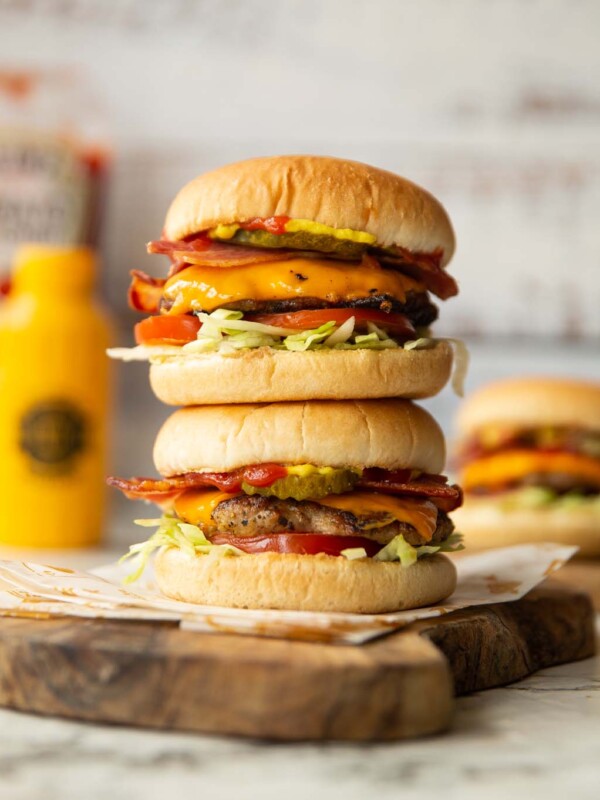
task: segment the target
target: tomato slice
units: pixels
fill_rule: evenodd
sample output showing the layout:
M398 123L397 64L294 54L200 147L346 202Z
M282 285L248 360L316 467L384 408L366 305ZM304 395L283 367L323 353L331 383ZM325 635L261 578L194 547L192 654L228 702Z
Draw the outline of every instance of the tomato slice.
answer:
M393 312L388 313L377 309L342 308L306 310L288 313L247 315L248 319L265 324L295 329L304 330L316 328L328 322L332 321L339 325L343 324L351 317L355 317L356 328L366 328L366 322L372 322L393 335L411 337L416 333L412 324L408 318L402 314Z
M382 545L369 539L357 536L341 536L310 533L282 533L268 534L250 537L237 536L226 533L217 533L210 537L211 541L215 544L228 544L236 547L247 553L255 554L268 552L307 555L325 554L338 557L342 551L346 549L359 547L364 548L368 556L372 556L382 549Z
M136 342L143 345L156 344L183 345L196 339L201 323L195 315L178 315L166 316L152 316L145 319L135 325L134 332Z

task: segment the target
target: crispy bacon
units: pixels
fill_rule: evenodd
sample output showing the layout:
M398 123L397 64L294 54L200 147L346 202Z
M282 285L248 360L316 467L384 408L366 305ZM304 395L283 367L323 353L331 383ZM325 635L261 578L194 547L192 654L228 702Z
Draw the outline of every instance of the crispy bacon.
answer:
M154 254L166 255L171 257L174 250L189 252L199 252L207 249L216 243L204 234L200 234L188 240L180 240L172 241L164 239L149 242L147 245L147 253Z
M454 510L462 504L462 491L460 486L449 484L446 476L424 473L414 480L409 480L407 474L409 470L390 471L374 468L364 470L357 487L388 494L401 495L407 495L427 498L433 501L437 507L447 512Z
M384 264L396 268L423 283L429 291L444 300L458 294L458 286L455 280L440 266L442 251L438 250L430 254L420 253L414 254L407 250L396 246L392 249L396 255L378 255L379 260Z
M260 487L271 485L275 481L286 476L288 470L280 465L268 463L248 466L230 472L214 473L205 473L191 472L169 478L157 479L136 477L129 479L114 477L107 478L107 483L111 486L119 489L130 499L140 499L161 504L174 499L182 492L186 490L207 487L217 488L222 492L235 493L241 491L243 482Z
M274 250L262 249L240 245L232 245L211 240L206 237L201 237L188 241L172 241L163 240L151 242L147 245L147 251L152 254L168 255L171 259L180 261L197 266L226 268L241 266L247 266L257 263L274 262L287 260L298 257L298 252L288 249Z
M129 305L132 309L148 313L157 313L163 292L163 289L166 282L164 279L156 279L139 270L131 270L132 280L128 292L128 301Z

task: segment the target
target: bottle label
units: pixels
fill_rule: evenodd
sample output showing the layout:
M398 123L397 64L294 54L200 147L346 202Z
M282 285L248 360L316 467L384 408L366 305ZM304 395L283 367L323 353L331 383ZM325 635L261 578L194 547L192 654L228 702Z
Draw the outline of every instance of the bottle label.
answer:
M21 418L19 443L21 450L29 457L33 471L49 474L66 474L74 468L77 457L86 447L87 429L86 419L79 409L71 403L59 400L38 404L29 409Z
M89 174L73 143L50 134L0 127L0 272L9 265L16 245L21 242L45 242L78 243L86 239L90 223L91 182Z

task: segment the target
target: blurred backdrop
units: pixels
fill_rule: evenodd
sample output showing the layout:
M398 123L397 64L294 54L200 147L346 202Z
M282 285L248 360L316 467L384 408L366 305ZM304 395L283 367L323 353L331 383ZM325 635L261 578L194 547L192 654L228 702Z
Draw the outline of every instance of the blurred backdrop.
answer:
M459 246L451 268L461 286L461 294L442 306L437 333L465 337L472 347L473 363L469 388L495 376L530 371L600 376L598 341L600 327L600 4L594 0L420 0L87 0L0 0L0 25L3 32L0 68L73 69L87 86L67 110L76 120L94 97L95 119L101 107L101 144L109 152L103 222L100 233L103 295L119 323L120 344L131 343L130 318L125 298L130 268L157 273L167 264L145 254L144 242L158 237L167 206L180 185L206 169L248 156L279 153L318 153L354 158L396 171L424 185L440 198L453 218ZM119 368L119 413L110 470L129 474L151 469L150 448L158 424L166 415L149 391L145 366ZM448 390L428 404L449 431L455 401ZM114 497L116 535L128 536Z

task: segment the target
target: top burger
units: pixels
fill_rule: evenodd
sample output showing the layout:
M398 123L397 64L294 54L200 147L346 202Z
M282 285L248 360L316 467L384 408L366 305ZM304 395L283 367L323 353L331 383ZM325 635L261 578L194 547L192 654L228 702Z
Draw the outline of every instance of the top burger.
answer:
M428 327L439 315L431 295L446 299L458 293L456 282L444 270L454 251L454 233L445 210L431 194L397 175L356 162L313 156L285 156L247 160L200 176L181 189L168 211L162 239L148 244L148 252L168 256L171 264L167 279L157 279L135 270L129 296L132 307L149 315L135 326L136 348L113 351L115 357L150 359L152 388L162 401L177 405L293 400L395 397L419 398L434 395L447 382L452 364L452 349L447 341L429 339Z

